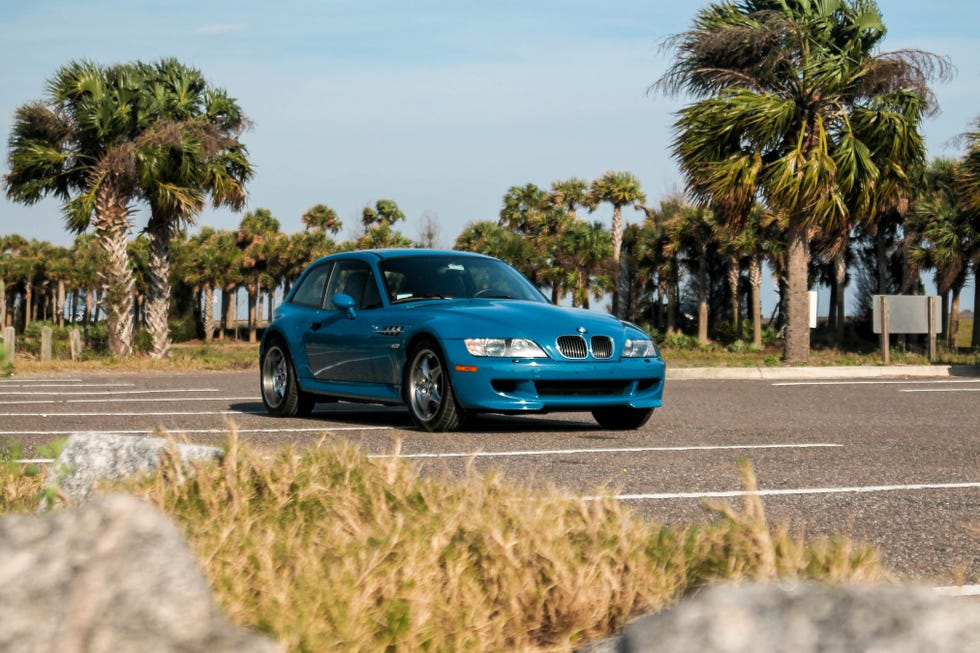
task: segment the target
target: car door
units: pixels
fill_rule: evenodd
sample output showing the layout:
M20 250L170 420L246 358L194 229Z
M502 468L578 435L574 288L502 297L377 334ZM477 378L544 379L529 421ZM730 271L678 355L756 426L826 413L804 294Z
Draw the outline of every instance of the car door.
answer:
M375 382L373 360L379 355L372 349L373 333L372 313L381 303L374 274L367 263L357 260L342 260L335 263L324 293L323 308L304 336L307 356L313 376L319 381L328 382L365 384ZM354 301L353 311L337 307L332 301L337 294L349 295Z

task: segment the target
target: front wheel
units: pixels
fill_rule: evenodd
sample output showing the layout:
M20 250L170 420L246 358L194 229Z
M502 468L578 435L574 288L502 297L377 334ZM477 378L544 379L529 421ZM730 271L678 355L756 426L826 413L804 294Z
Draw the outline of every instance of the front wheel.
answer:
M447 366L436 342L426 340L415 346L408 357L408 366L406 384L406 400L412 420L419 428L431 432L454 431L462 425L465 415L455 399Z
M603 408L592 411L593 416L600 425L605 428L617 430L627 430L640 428L649 421L654 409L639 409L627 407L619 407L617 408Z
M315 403L308 395L299 389L295 368L286 345L279 338L271 341L265 350L260 365L260 386L263 403L270 414L277 417L307 416L311 413Z

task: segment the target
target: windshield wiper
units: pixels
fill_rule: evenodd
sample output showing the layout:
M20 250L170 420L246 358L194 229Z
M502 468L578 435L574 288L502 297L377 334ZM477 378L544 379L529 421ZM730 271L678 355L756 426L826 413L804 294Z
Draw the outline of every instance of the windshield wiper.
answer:
M402 303L432 299L452 299L452 297L436 294L423 294L419 295L414 295L407 297L394 299L392 303Z

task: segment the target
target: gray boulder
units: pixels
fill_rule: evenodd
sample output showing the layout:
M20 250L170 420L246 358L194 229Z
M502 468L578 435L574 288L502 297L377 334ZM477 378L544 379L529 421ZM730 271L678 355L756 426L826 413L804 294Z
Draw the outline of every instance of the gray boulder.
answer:
M643 618L627 627L615 648L620 653L745 653L763 651L803 653L875 652L880 653L974 653L980 650L980 604L968 600L944 597L927 588L886 586L830 586L804 584L793 587L770 585L735 585L714 587L663 612Z
M145 653L239 652L268 653L282 650L275 642L232 626L220 614L196 560L178 529L154 507L129 495L110 495L96 498L78 508L39 516L7 516L0 521L0 650L11 653L30 652L88 653L138 651Z
M64 449L48 471L47 486L58 488L74 501L82 501L88 498L94 485L99 479L118 480L139 474L146 474L160 466L164 452L173 447L181 462L186 465L192 461L219 462L223 453L220 448L199 445L177 444L163 438L146 437L84 432L71 435Z

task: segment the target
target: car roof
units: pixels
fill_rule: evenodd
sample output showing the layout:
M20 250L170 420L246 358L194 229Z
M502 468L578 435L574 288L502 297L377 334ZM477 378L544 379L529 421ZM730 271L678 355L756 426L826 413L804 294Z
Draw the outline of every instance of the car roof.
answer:
M319 260L324 260L345 257L351 257L366 260L373 258L380 260L397 258L443 256L482 258L494 258L486 255L472 252L453 250L405 248L393 248L391 249L378 249L356 250L331 254Z

